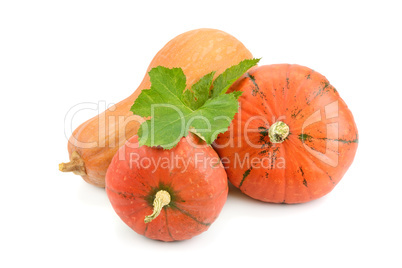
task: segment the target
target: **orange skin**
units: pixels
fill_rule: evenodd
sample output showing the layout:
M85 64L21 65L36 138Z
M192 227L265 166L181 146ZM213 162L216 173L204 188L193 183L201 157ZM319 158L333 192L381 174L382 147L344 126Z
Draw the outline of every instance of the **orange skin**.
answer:
M187 86L189 87L207 73L215 71L217 76L230 66L237 64L242 60L252 58L252 55L240 41L225 32L213 29L197 29L182 34L169 41L155 56L149 66L143 80L135 92L127 98L118 103L101 114L90 119L78 127L73 133L68 142L68 150L70 158L74 151L78 152L85 165L85 174L81 175L85 181L96 186L105 187L105 175L112 158L116 152L125 142L129 138L136 134L143 120L140 116L133 115L130 109L136 99L143 89L150 89L150 81L148 73L152 68L159 66L171 67L181 67L187 78ZM81 144L92 144L88 149Z
M219 157L211 147L197 137L190 134L186 138L182 138L176 147L169 150L154 147L138 146L137 141L139 136L133 136L125 146L121 147L114 157L108 169L106 176L106 192L115 211L124 222L136 232L152 239L166 241L185 240L206 231L218 216L227 198L228 190L227 176ZM163 207L161 213L149 223L144 222L145 217L152 214L155 195L160 189L169 192L171 199L169 205ZM164 161L169 158L169 162Z
M251 197L265 202L284 203L300 203L319 198L330 192L341 179L353 161L358 146L358 133L352 114L335 89L324 76L306 67L286 64L276 64L257 67L247 73L232 86L229 91L244 91L239 100L241 105L240 111L235 117L228 131L219 135L214 145L225 166L230 182L244 193ZM290 133L282 143L272 143L268 134L268 127L278 121L282 121L289 126ZM255 130L246 134L244 129ZM243 168L239 164L239 160L243 161ZM250 160L247 166L247 153ZM230 145L222 146L229 141ZM251 121L255 116L261 116Z

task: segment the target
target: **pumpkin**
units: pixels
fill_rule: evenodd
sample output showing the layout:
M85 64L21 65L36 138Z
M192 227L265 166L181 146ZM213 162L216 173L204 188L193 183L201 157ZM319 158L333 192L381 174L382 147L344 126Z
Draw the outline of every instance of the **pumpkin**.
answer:
M138 146L138 135L133 136L114 156L106 175L106 191L113 208L121 219L136 232L149 238L164 241L185 240L206 231L218 216L227 198L228 190L228 183L226 173L215 151L197 136L190 134L185 138L183 137L173 149L167 150L157 147Z
M324 76L304 66L284 64L259 66L247 73L232 85L228 92L235 91L243 91L239 100L241 108L234 118L228 131L219 135L214 145L226 169L230 182L248 196L265 202L284 203L301 203L319 198L330 192L341 179L353 161L358 146L358 133L353 115L337 91Z
M105 175L112 158L116 152L125 142L129 138L136 134L140 125L144 121L141 117L131 114L130 109L141 90L150 88L150 80L148 74L146 74L140 85L132 95L113 106L98 116L96 116L82 124L74 131L68 142L68 150L71 162L59 164L59 169L64 172L72 172L83 177L86 182L101 187L105 187ZM147 69L147 73L154 67L161 66L170 68L175 67L181 67L187 78L187 86L191 85L206 74L216 70L215 77L229 67L236 64L242 60L252 58L251 54L240 41L225 32L213 29L197 29L179 35L166 44L155 56Z

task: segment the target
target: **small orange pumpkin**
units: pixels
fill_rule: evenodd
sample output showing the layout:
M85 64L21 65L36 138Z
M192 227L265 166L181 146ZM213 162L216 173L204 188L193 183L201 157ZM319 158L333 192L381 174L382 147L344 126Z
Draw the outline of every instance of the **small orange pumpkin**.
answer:
M138 136L136 135L129 139L125 145L121 147L113 158L106 175L106 192L114 209L121 219L131 228L138 233L152 239L167 241L182 240L188 239L207 230L217 218L227 198L228 190L227 176L217 154L210 146L193 134L189 134L186 138L182 138L176 147L166 150L156 147L138 146Z

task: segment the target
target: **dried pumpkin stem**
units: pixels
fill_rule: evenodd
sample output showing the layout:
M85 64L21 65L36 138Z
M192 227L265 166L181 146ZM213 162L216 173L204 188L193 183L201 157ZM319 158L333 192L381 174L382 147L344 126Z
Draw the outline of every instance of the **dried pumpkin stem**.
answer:
M59 170L63 172L72 172L77 175L86 175L85 166L84 160L81 157L78 152L74 151L71 156L71 161L67 163L63 163L59 164Z
M280 143L284 141L287 137L289 134L289 129L288 125L281 121L277 121L269 128L268 133L270 140L273 143Z
M144 222L147 223L148 223L155 219L160 213L163 207L169 204L171 200L170 194L167 191L163 190L159 190L156 194L153 203L153 213L150 215L145 217Z

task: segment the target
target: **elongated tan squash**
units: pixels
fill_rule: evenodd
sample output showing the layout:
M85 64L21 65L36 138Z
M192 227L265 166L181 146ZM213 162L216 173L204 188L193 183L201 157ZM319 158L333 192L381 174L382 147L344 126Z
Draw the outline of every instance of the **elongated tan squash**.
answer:
M130 108L142 90L150 88L150 80L147 72L156 66L175 67L181 67L187 78L188 87L197 81L204 75L212 71L216 71L215 77L229 67L238 63L242 60L252 58L252 55L241 42L229 34L219 30L211 29L197 29L182 34L169 41L155 56L149 66L143 80L135 92L127 98L118 103L101 114L92 118L81 125L74 131L68 142L68 150L71 162L59 164L59 169L64 172L71 171L77 175L81 175L86 182L101 187L105 187L105 177L107 169L117 150L131 137L136 134L143 119L131 113Z

